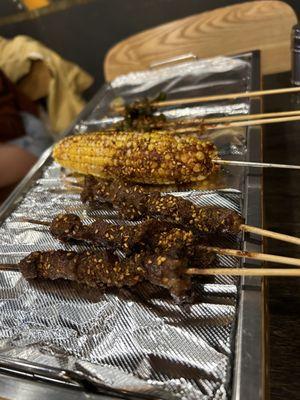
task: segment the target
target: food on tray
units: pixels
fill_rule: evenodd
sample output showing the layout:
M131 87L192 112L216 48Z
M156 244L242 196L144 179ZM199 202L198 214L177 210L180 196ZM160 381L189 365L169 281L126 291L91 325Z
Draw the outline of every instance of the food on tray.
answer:
M180 118L167 119L165 115L159 111L158 107L154 104L165 100L167 96L163 93L160 93L160 95L154 99L145 98L140 100L136 100L131 103L124 105L124 100L119 97L115 98L111 104L113 110L120 114L123 118L121 121L116 123L111 126L107 127L106 131L111 131L115 130L120 131L125 131L132 130L140 132L149 132L153 130L183 129L187 128L187 131L192 132L193 130L188 128L194 127L194 131L198 133L203 133L207 130L204 124L205 121L203 117L184 118Z
M172 134L168 132L164 134L158 131L138 134L134 132L109 133L104 131L95 133L77 135L65 138L55 145L53 153L54 159L61 165L74 171L99 177L103 179L110 179L119 178L134 182L150 184L166 184L196 182L204 180L219 168L213 161L218 155L215 145L209 141L204 141L194 136Z
M186 268L190 265L187 257L179 257L174 248L172 252L160 253L153 253L141 252L133 254L131 257L121 260L109 250L88 250L80 252L57 250L33 252L18 263L17 267L27 280L38 278L54 280L59 279L64 279L77 282L92 287L131 287L145 280L150 282L155 285L163 287L169 290L172 295L179 298L188 295L191 288L191 277L185 273Z
M106 246L114 250L118 249L123 251L126 254L131 254L138 251L145 250L156 253L175 253L181 256L188 256L190 261L190 265L196 266L201 265L209 266L216 261L215 255L210 252L206 252L203 248L204 241L198 237L192 232L173 226L169 223L152 219L146 220L137 225L114 225L103 220L97 220L93 223L88 225L84 225L79 217L73 214L58 214L49 225L49 229L52 235L63 242L68 242L73 240L86 242L98 245ZM44 222L28 220L34 222L47 224Z
M85 178L83 190L81 194L81 201L90 203L94 205L102 201L108 202L114 205L124 219L140 219L148 217L158 217L172 221L185 227L196 229L203 232L216 233L225 233L227 232L235 234L239 232L243 219L237 212L225 208L214 206L209 206L201 207L187 200L170 194L164 195L158 191L154 192L150 192L141 186L119 181L108 182L100 181L91 176Z
M119 122L114 126L117 131L138 130L136 131L146 132L157 128L161 128L165 125L166 119L165 115L157 112L157 108L153 104L154 102L164 100L166 95L160 94L156 99L152 100L146 98L142 100L135 101L125 106L122 114L124 118L123 120ZM121 107L117 104L117 110Z
M83 241L106 246L111 248L120 249L126 252L132 252L138 247L145 246L147 242L152 247L152 242L155 242L158 235L163 232L170 231L172 228L169 223L156 220L150 220L144 221L140 224L136 225L115 225L105 221L102 219L98 219L91 224L85 225L81 221L80 217L74 214L58 214L52 221L49 228L51 235L63 242L69 242L70 240ZM183 236L186 231L181 231Z

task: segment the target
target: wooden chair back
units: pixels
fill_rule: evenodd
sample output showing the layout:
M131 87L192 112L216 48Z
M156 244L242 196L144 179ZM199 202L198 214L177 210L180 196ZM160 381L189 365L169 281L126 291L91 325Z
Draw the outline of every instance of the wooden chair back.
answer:
M216 9L164 24L134 35L120 42L110 49L106 56L104 63L104 72L106 80L110 81L119 75L141 70L148 69L152 63L158 62L187 53L191 53L200 58L204 58L222 55L230 55L257 49L261 50L262 74L269 74L290 70L290 59L291 31L292 27L297 21L296 14L289 5L281 1L266 0L268 1L252 1Z

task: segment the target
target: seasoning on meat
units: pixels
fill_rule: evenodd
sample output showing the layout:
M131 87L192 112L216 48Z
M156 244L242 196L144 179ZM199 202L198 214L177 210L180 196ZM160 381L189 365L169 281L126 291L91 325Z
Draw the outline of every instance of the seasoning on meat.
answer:
M116 208L124 219L135 220L150 217L159 217L163 219L170 220L182 226L186 229L192 228L207 233L227 233L238 234L240 225L244 222L242 217L236 212L225 208L214 206L208 206L202 207L192 203L188 200L170 194L162 195L159 191L153 192L146 191L142 186L134 185L129 183L116 181L110 182L103 182L98 180L93 177L86 177L81 197L82 201L94 204L101 200L112 203Z
M185 274L185 270L188 266L188 260L185 258L179 258L174 253L173 257L167 254L149 254L145 252L137 253L125 260L121 260L111 252L106 250L100 251L91 251L89 250L78 253L73 251L55 250L43 252L38 251L32 253L19 262L19 268L25 279L33 279L38 278L54 280L57 279L65 279L77 282L92 287L99 287L103 286L120 288L125 286L131 287L144 280L146 280L154 284L168 289L173 296L180 297L187 295L191 288L191 277Z

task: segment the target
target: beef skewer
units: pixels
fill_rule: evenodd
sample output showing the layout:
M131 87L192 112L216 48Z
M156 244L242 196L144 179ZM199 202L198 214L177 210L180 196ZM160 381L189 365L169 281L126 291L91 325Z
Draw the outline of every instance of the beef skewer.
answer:
M163 254L149 254L145 252L137 253L123 261L107 250L99 251L84 251L79 253L61 250L52 250L43 252L38 251L30 254L17 264L0 264L0 269L19 270L23 275L25 279L30 280L38 278L54 280L59 279L64 279L95 288L106 286L119 288L124 287L131 287L145 280L155 285L168 289L171 295L182 300L189 295L191 288L191 275L217 275L221 274L228 275L243 275L240 269L235 274L235 269L218 269L214 268L201 270L202 269L189 268L188 259L184 257L179 258L175 255ZM286 276L300 276L295 269L288 269ZM262 275L256 267L253 271L253 275ZM250 275L250 270L246 269L244 275ZM271 275L267 269L264 275ZM276 275L276 270L272 269L273 274ZM283 275L282 269L278 274Z
M192 265L199 263L202 265L210 265L214 259L209 255L212 254L227 255L242 258L247 258L257 260L275 262L284 264L300 266L300 260L295 258L285 257L269 254L251 252L233 249L222 248L204 245L202 244L196 239L191 231L184 231L177 228L172 228L157 233L153 232L153 236L147 239L145 236L143 239L145 241L140 243L144 248L147 243L150 251L159 254L163 253L172 255L175 254L180 257L187 257ZM60 231L59 232L65 241L65 239L70 233L69 228L67 233L59 226ZM71 224L76 217L81 222L78 216L71 215ZM117 235L122 244L123 242L122 233ZM65 227L65 216L62 216L63 228ZM125 237L126 243L130 240L130 236ZM58 216L58 224L61 220L61 216ZM58 225L56 219L54 219L54 225ZM114 241L112 237L111 245L113 245ZM103 223L103 221L99 221L99 225ZM150 225L155 221L149 221ZM137 237L141 237L139 232ZM71 231L71 237L74 236ZM161 227L165 227L162 223ZM116 231L120 227L116 227ZM155 227L155 222L153 226ZM76 237L76 232L74 235ZM101 239L99 238L99 243Z
M164 114L156 114L157 108L152 106L153 101L147 98L143 99L144 100L134 102L128 105L125 105L123 115L124 119L115 125L115 129L118 131L122 131L132 129L137 130L142 132L146 132L153 129L153 127L161 127L167 122ZM110 130L110 128L107 129Z
M26 280L30 280L38 278L54 280L59 279L64 279L76 282L91 287L131 287L145 280L149 281L155 285L168 289L171 295L180 298L187 295L191 288L191 277L184 272L189 261L184 257L180 258L166 254L149 254L145 252L137 253L125 260L121 260L111 252L106 250L98 251L85 251L79 252L59 250L52 250L43 252L38 251L30 254L17 264L0 265L0 269L19 270Z
M285 277L293 276L300 277L300 268L233 268L218 268L205 268L201 269L197 268L188 268L184 270L184 274L194 276L259 276L263 277L268 276L268 277L277 276L287 276ZM24 266L25 259L17 264L0 264L0 271L19 271L24 275L25 279L29 280L40 277L42 275L39 275L34 264L28 264ZM50 275L46 278L53 280L52 276ZM61 278L66 279L65 276L62 276L57 278L57 279ZM93 283L93 287L98 284ZM70 277L67 278L70 280Z
M185 227L189 227L207 233L231 233L235 234L239 232L239 228L243 221L242 217L237 213L228 209L214 206L202 207L196 205L185 199L171 195L163 195L159 192L150 192L146 190L142 186L134 185L124 182L114 181L112 182L100 181L91 176L85 178L83 189L81 193L81 200L85 203L98 206L101 201L109 202L114 205L124 219L133 220L142 219L146 217L160 217L172 221Z
M210 116L191 118L184 118L167 120L164 114L157 114L155 108L145 110L147 114L141 113L142 108L137 107L132 110L125 111L123 120L105 130L110 132L119 131L124 131L133 130L141 133L146 132L150 132L156 130L161 130L170 133L178 134L193 133L202 134L211 129L226 129L229 127L255 125L299 120L300 110L278 112L264 113L245 115L234 115L218 117L208 117Z
M102 220L97 220L93 223L88 225L84 225L79 217L73 214L59 214L50 222L28 219L23 220L26 222L48 226L49 230L53 237L65 243L73 240L78 241L82 241L108 247L115 250L120 249L127 255L145 249L155 253L160 253L164 252L171 253L175 250L177 254L189 257L189 261L191 265L202 265L209 266L216 262L216 258L213 252L205 250L199 247L200 239L194 235L192 231L188 231L175 227L164 221L152 220L146 220L136 226L130 225L114 225ZM205 242L201 240L202 246Z
M239 98L248 98L279 94L287 93L300 92L300 87L289 87L287 88L282 88L265 90L253 91L247 91L235 93L204 96L188 98L178 99L166 99L158 101L152 100L148 100L148 106L153 109L157 109L159 107L164 107L168 106L189 104L196 103L216 101L225 100L235 100ZM134 104L135 108L143 108L145 99L144 101L135 101ZM118 112L123 112L126 108L123 106L119 106L114 108ZM130 105L126 105L127 108L133 105L128 104Z
M116 109L112 104L113 109L123 110L122 115L124 119L110 127L107 128L108 131L118 130L119 131L133 130L141 132L148 132L157 129L176 129L176 133L180 127L194 127L199 133L205 125L210 124L223 123L235 121L246 121L266 118L296 116L300 114L299 110L278 112L264 113L245 115L233 115L217 117L212 117L208 116L202 117L172 119L170 120L166 118L165 114L159 112L156 103L160 104L161 101L166 101L166 94L162 93L155 99L146 98L124 105L123 108L117 105Z
M91 243L116 249L120 249L127 253L131 252L138 247L145 247L147 241L154 240L154 236L171 229L171 225L167 222L155 220L150 220L144 221L140 224L136 225L115 225L98 218L95 222L89 224L84 224L78 215L70 213L63 213L57 215L51 222L41 221L33 219L23 219L24 222L49 226L49 231L53 237L65 243L73 240Z
M300 238L288 235L278 233L245 224L243 219L237 212L219 207L201 207L194 204L187 200L171 195L161 195L160 191L154 192L149 192L143 186L117 181L110 182L98 180L92 176L86 176L84 181L81 193L81 199L83 203L88 203L93 206L97 207L101 201L109 202L115 206L123 218L131 220L140 219L150 216L156 216L167 219L171 219L178 224L204 232L217 233L229 233L236 234L242 231L251 233L295 244L300 245Z

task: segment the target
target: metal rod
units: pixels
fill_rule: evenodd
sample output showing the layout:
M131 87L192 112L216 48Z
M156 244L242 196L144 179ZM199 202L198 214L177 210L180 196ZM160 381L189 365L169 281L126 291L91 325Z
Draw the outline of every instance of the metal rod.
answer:
M281 164L271 163L258 162L244 161L227 160L219 159L213 159L212 161L215 163L225 165L240 166L260 168L273 168L288 169L292 169L299 170L300 166L298 165Z

